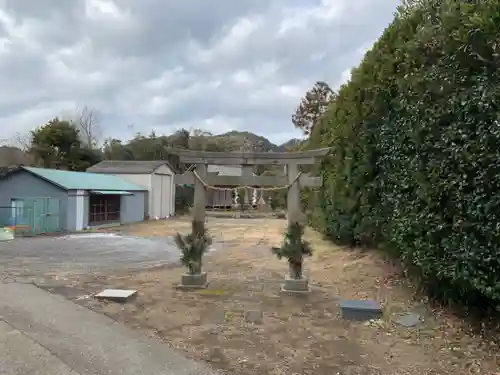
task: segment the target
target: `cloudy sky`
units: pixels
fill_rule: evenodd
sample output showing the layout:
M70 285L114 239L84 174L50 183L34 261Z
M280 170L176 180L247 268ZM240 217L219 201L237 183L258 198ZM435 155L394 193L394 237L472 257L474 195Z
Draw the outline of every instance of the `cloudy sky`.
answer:
M169 134L179 128L199 128L215 133L231 130L248 130L267 137L276 142L282 142L298 134L293 128L291 116L303 95L317 80L324 80L335 88L349 77L350 68L358 64L364 53L373 43L392 19L398 0L0 0L0 143L11 139L17 132L24 133L56 116L69 114L86 105L99 113L104 135L126 139L138 132L147 133L153 129L158 133Z

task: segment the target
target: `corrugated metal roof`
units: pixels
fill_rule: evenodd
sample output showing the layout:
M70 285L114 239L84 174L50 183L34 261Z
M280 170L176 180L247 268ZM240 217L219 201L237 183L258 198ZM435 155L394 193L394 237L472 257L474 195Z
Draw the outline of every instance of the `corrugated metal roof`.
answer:
M108 190L91 190L91 193L103 195L132 195L132 193L128 191L124 191Z
M102 190L125 191L143 191L148 190L113 175L84 172L79 172L51 169L27 167L21 167L25 170L67 190L75 190L79 189L86 190Z
M167 165L172 171L176 171L172 167L168 162L164 160L152 161L122 161L111 160L107 161L103 161L87 169L87 172L99 173L130 174L148 174L152 173L159 167L163 165Z

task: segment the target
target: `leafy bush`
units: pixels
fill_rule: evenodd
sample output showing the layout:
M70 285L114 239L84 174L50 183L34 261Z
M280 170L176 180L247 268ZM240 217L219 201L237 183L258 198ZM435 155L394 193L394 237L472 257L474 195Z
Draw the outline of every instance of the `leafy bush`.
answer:
M204 254L208 249L212 243L212 240L205 228L204 222L193 220L192 223L192 229L190 234L184 236L179 233L176 234L175 239L175 243L182 252L181 259L181 263L187 268L189 274L200 274L202 269L202 259Z
M340 88L317 131L322 134L309 147L331 146L333 151L322 163L321 171L324 181L319 200L323 216L324 231L332 239L342 244L381 245L400 257L407 268L416 274L435 296L472 305L500 305L500 99L500 0L469 2L454 0L416 0L400 8L391 24L353 72L349 83Z

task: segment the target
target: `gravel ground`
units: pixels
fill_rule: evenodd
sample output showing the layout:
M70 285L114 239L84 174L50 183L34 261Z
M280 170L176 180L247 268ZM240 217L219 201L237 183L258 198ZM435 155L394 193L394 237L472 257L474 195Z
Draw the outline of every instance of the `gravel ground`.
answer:
M148 238L110 233L91 233L52 237L20 238L7 242L0 242L0 270L4 279L10 277L42 277L46 274L54 274L71 272L81 274L109 271L120 269L135 269L178 262L179 254L172 237L161 237L157 236Z

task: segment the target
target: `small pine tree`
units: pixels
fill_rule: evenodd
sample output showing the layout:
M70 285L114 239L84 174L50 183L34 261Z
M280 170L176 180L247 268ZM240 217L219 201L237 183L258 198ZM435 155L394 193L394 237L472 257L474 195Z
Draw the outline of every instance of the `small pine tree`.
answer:
M304 228L300 223L293 223L288 227L284 237L284 239L280 247L273 247L272 251L279 259L286 258L290 267L290 276L296 279L302 279L303 257L312 255L312 248L309 242L303 240Z
M238 204L238 208L242 211L246 210L245 209L245 199L246 193L244 188L241 188L237 190Z
M212 240L205 227L204 222L192 220L192 229L190 234L184 236L179 233L176 234L175 239L176 244L182 253L181 262L188 270L188 274L200 274L202 269L202 259L204 254L208 249L212 243Z

